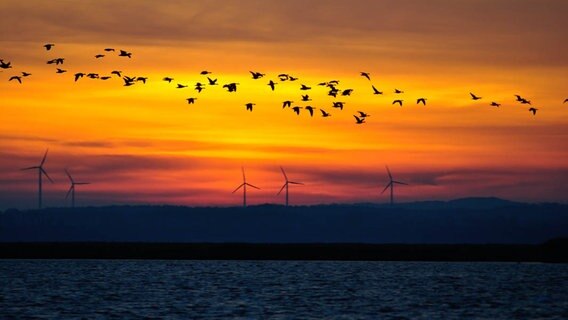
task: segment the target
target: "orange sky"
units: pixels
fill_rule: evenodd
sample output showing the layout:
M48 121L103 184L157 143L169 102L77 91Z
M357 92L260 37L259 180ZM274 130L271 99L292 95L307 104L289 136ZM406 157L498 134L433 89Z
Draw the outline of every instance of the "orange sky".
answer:
M561 103L568 97L568 46L566 39L568 2L562 1L410 1L285 1L200 1L196 3L181 1L2 1L0 8L0 59L11 62L14 68L0 71L0 209L11 207L27 208L36 206L36 174L18 169L38 164L46 148L50 150L45 167L56 183L44 186L46 206L67 206L64 196L69 186L63 169L67 167L77 180L90 181L93 185L77 187L77 204L158 203L193 205L239 205L242 196L230 192L241 183L240 166L245 166L249 182L263 188L249 192L249 204L284 202L284 197L275 195L284 181L278 167L284 165L290 178L307 184L291 188L291 204L342 202L386 202L388 196L379 194L388 180L384 167L389 164L396 178L411 184L397 189L396 198L400 201L448 199L471 196L494 196L523 201L567 201L568 179L568 104ZM304 111L298 116L280 105L288 99L301 106L299 84L311 85L312 105L332 113L330 118L311 117ZM116 69L130 76L148 76L148 83L125 87L118 77L105 81L84 78L75 83L72 76L76 72L95 72L105 75ZM207 87L201 94L192 89L194 82L207 82L201 71L210 70L220 83L240 82L238 93L229 93L220 87ZM353 96L333 100L317 82L339 79L341 89L354 88ZM95 60L106 46L133 52L132 60L112 54ZM64 56L67 74L58 75L46 60ZM515 102L514 93L530 99L539 110L534 118L525 106ZM365 125L355 125L353 116L359 109L371 114ZM278 73L289 73L301 79L295 82L278 82ZM33 73L20 84L7 79L23 71ZM252 80L248 70L266 73L264 79ZM331 108L332 101L346 101L344 111ZM386 93L382 96L372 95L371 83ZM279 83L273 93L266 84L271 78ZM418 97L428 97L428 106L415 105ZM246 102L257 103L252 113L244 111ZM405 99L404 107L390 105L395 98ZM57 44L50 52L41 47L48 41ZM371 72L372 82L358 75L359 71ZM469 91L484 97L479 101L471 101ZM175 89L174 82L190 85L187 89ZM176 78L171 85L160 80L165 76ZM196 105L187 105L187 97L197 97ZM499 109L488 106L492 100L503 104ZM406 92L398 97L392 92L396 87Z

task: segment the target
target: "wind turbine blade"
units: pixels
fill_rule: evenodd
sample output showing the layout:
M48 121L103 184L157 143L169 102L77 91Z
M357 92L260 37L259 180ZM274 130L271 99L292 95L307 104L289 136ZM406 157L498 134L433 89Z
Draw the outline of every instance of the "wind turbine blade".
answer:
M77 185L87 185L91 183L89 182L78 182L73 184Z
M406 183L397 181L393 181L393 183L404 185L409 185Z
M392 175L388 166L386 166L386 167L388 174L390 180L392 181L393 180Z
M72 183L74 183L74 181L72 177L68 171L69 170L65 169L65 172Z
M66 200L74 188L73 184L69 189L65 197Z
M280 166L280 168L285 178L285 181L288 182L288 179L286 174L282 166Z
M298 182L288 181L289 184L304 185L304 183Z
M54 183L54 181L52 180L44 169L40 167L41 172L46 176L51 183Z
M285 183L282 187L277 194L278 195L282 192L285 187L286 187L287 183Z
M40 164L40 166L42 166L46 160L47 155L48 151L48 149L46 149L46 151L42 160Z
M248 183L245 184L253 188L255 188L260 190L260 188Z
M243 183L246 183L246 178L245 174L244 167L241 167L242 171L243 179Z
M390 183L388 184L387 185L383 190L381 193L382 194L391 186L392 182L388 182Z
M245 185L245 183L244 183L240 185L231 193L234 193L239 190L239 189Z
M26 170L37 169L41 167L35 166L33 167L30 167L19 169L23 171L24 170Z

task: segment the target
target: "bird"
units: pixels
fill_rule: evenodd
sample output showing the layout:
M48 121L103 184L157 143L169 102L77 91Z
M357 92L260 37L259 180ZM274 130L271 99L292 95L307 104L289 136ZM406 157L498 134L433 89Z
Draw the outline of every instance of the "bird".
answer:
M300 90L309 90L312 88L310 87L309 87L303 84L301 84L301 86Z
M246 108L247 111L251 111L252 112L253 110L253 106L256 104L254 103L247 103L245 104Z
M302 101L311 101L311 98L310 100L309 95L305 94L307 95L302 95Z
M333 102L333 103L332 107L335 108L340 108L338 109L343 110L344 104L346 103L342 102Z
M76 82L86 74L80 72L78 74L77 72L74 76L75 78L75 82Z
M313 106L306 106L305 109L307 109L309 112L311 117L313 117L313 113L314 109L317 109L312 107Z
M501 106L501 104L496 102L491 102L490 106L499 107Z
M328 92L328 95L334 97L334 98L338 96L337 95L339 91L340 90L338 90L334 88L332 89Z
M520 102L522 103L520 104L527 104L531 105L531 101L523 98Z
M300 109L302 109L302 107L296 106L291 109L294 111L298 116L300 112Z
M291 105L293 102L294 101L287 100L283 102L283 104L282 108L291 107Z
M356 121L356 124L361 124L365 123L365 118L361 118L356 116L357 115L353 115Z
M198 91L199 94L204 88L204 85L199 82L197 82L195 86L195 90Z
M57 68L56 69L56 73L58 73L58 74L67 72L68 71L63 69Z
M321 82L316 85L320 86L326 86L329 84L326 82Z
M353 91L353 89L346 89L342 91L341 95L344 96L350 96Z
M229 91L227 92L235 92L237 91L237 87L238 83L230 83L223 85L223 88L225 88Z
M99 54L95 55L95 59L96 57L97 59L105 57L105 55L103 54Z
M131 58L132 53L130 52L128 52L124 50L120 50L120 52L119 56L123 56L126 57Z
M90 73L86 75L87 77L91 79L95 79L99 78L99 75L96 73Z
M24 72L23 72L22 73L22 77L27 77L33 74L30 73Z
M121 71L115 70L114 70L110 73L116 75L119 77L123 77L121 75Z
M397 102L402 108L403 101L404 100L394 100L392 104L396 104Z
M400 94L405 92L404 91L397 89L395 89L394 93L396 94Z
M202 71L199 73L202 75L206 75L211 74L211 72L206 70Z
M191 97L193 98L188 98L186 99L189 105L190 104L194 104L196 102L194 101L198 99L196 98Z
M114 52L116 50L113 48L105 48L104 51L108 52L112 52L110 51Z
M515 95L516 99L516 101L520 102L526 99L524 99L524 98L519 95Z
M169 83L171 83L174 79L169 77L165 77L164 76L163 81L165 81Z
M373 85L372 85L373 93L376 95L381 95L384 93L380 91Z
M63 58L58 58L54 59L56 65L63 64L65 59Z
M333 85L338 85L340 81L338 80L332 80L328 82L328 84Z
M360 115L361 118L365 118L370 116L370 115L366 113L361 111L357 111Z
M138 77L137 76L136 81L141 81L145 84L147 83L145 82L149 79L146 77Z
M270 80L268 84L268 86L270 86L272 90L273 91L274 91L276 83L272 80Z
M370 73L366 72L360 72L360 75L367 78L370 82L371 79L370 78Z
M16 80L21 84L22 83L21 78L20 76L13 76L9 78L9 81Z
M254 79L258 79L262 78L265 74L263 74L259 72L249 71L251 74L253 78Z
M563 103L564 103L568 102L568 98L566 99L565 99Z
M289 76L289 81L295 81L299 79L297 77Z
M528 110L534 114L532 115L536 115L536 113L538 109L533 107L529 108Z
M42 46L45 47L46 51L52 50L50 49L56 45L52 43L49 43Z
M322 117L327 117L331 116L331 114L322 109L320 109L321 113L322 113Z
M289 75L287 74L279 74L278 77L280 80L281 81L285 81L289 79Z
M136 81L136 77L134 77L124 76L123 79L128 82L134 83Z
M479 97L474 94L470 92L470 96L472 97L472 100L479 100L483 98L481 97Z
M7 69L12 68L11 63L12 62L4 62L1 58L0 61L0 68L3 69Z
M208 77L207 78L210 86L211 85L217 85L217 79L212 79Z
M100 80L107 80L111 78L110 76L104 76L100 77Z
M189 86L185 85L183 85L178 83L176 88L179 89L185 88Z
M134 81L136 81L132 78L126 77L127 76L123 77L124 85L125 86L131 86L135 84Z
M421 98L417 99L417 104L422 103L424 105L426 105L426 102L427 98Z

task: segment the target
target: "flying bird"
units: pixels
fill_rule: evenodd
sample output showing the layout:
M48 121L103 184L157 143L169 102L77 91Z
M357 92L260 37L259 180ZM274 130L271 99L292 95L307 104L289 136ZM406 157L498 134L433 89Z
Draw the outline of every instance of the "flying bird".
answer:
M22 77L27 77L33 74L30 73L24 72L23 72L22 73Z
M361 111L357 111L360 115L361 118L365 118L370 116L370 115L366 113Z
M198 99L196 98L191 97L193 98L188 98L186 99L189 105L190 104L194 104L196 102L194 101Z
M360 75L367 78L370 82L371 79L370 78L370 73L366 72L360 72Z
M57 68L56 69L56 73L58 73L58 74L67 72L68 71L63 69Z
M307 109L309 112L311 117L313 117L313 113L314 109L317 109L312 107L313 106L306 106L305 109Z
M91 79L95 79L99 78L99 75L96 73L90 73L86 75L87 77Z
M317 84L319 86L326 86L329 84L326 82L322 82Z
M299 79L297 77L289 76L289 81L295 81Z
M105 57L105 55L103 54L99 54L95 55L95 59L96 57L97 59Z
M479 97L472 93L470 93L470 95L473 101L474 100L479 100L483 98L481 97Z
M0 61L0 68L3 69L7 69L12 68L11 63L12 62L4 62L1 58Z
M86 74L80 72L78 74L77 72L74 76L75 82L76 82Z
M180 89L188 87L187 85L177 84L177 87L175 88Z
M381 95L384 93L380 91L373 85L372 85L373 93L376 95Z
M356 121L356 124L361 124L365 123L365 118L361 118L356 116L357 115L353 115Z
M237 87L238 83L231 83L223 85L223 88L225 88L229 91L227 92L235 92L237 91Z
M566 99L565 99L563 103L564 103L568 102L568 98Z
M247 103L245 104L246 108L247 111L251 111L252 112L253 110L253 106L256 104L254 103Z
M328 93L328 95L333 97L336 98L339 91L340 90L338 90L334 88L332 88Z
M212 79L208 77L207 78L210 86L211 85L217 85L217 79Z
M287 74L279 74L278 76L280 80L281 81L285 81L289 79L289 75Z
M9 81L16 80L17 80L21 85L22 81L20 76L13 76L9 78Z
M531 105L531 101L523 98L520 102L522 103L520 104L527 104Z
M426 102L427 98L421 98L417 99L417 104L422 103L424 105L426 105Z
M294 102L292 101L287 100L283 102L283 107L281 108L291 107L291 104Z
M496 107L500 107L502 105L499 103L495 102L491 102L490 106Z
M253 78L254 79L258 79L262 78L265 74L263 74L259 72L249 71L251 74Z
M206 75L211 74L211 72L206 70L202 71L199 73L202 75Z
M146 77L138 77L137 76L136 81L141 81L145 84L147 83L145 82L149 79Z
M396 94L400 94L404 93L404 91L397 89L395 89L394 93Z
M328 84L333 85L338 85L340 81L338 80L332 80L328 82Z
M130 78L126 76L123 77L124 85L125 86L131 86L135 84L134 81L135 81L134 78Z
M311 98L310 100L309 95L305 94L307 95L302 95L302 101L311 101Z
M42 46L45 47L46 51L52 50L50 49L55 46L55 44L49 43Z
M392 104L396 104L397 102L402 108L403 101L404 100L394 100Z
M116 75L119 77L123 77L121 75L121 71L115 70L114 70L110 73Z
M342 91L341 95L344 96L350 96L353 91L353 89L346 89Z
M302 107L296 106L291 109L294 111L298 116L300 112L300 109L302 109Z
M169 83L171 83L174 79L169 77L165 77L164 76L163 81L165 81Z
M519 95L515 95L516 99L516 101L520 102L526 99L524 99L524 98Z
M301 84L301 86L300 90L309 90L312 88L310 87L309 87L303 84Z
M268 86L272 87L271 88L273 92L274 91L276 83L274 81L270 80L268 84Z
M120 50L120 52L119 56L121 56L131 58L132 53L130 52L128 52L124 50Z
M107 80L112 78L109 76L103 76L99 78L101 79L99 80Z
M104 51L108 52L112 52L110 51L114 52L116 50L113 48L105 48Z
M534 114L532 115L536 115L536 113L538 109L533 107L529 108L528 110Z
M322 109L320 109L321 113L322 113L322 117L327 117L331 116L331 114Z
M333 103L332 107L335 108L340 108L338 109L343 110L344 104L346 103L342 102L333 102Z

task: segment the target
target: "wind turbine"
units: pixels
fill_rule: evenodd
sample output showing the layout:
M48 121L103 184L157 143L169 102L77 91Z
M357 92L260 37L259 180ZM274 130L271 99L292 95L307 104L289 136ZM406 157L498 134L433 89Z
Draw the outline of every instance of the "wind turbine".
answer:
M38 171L38 208L41 209L42 207L42 175L45 175L52 184L54 180L52 180L44 169L43 166L46 160L48 149L46 149L46 151L41 162L40 162L39 166L35 166L21 169L22 170L28 170L37 169Z
M283 168L281 167L280 167L285 179L285 183L277 194L278 195L282 192L285 187L286 191L286 200L285 204L287 208L288 207L289 201L289 184L305 185L303 183L297 182L289 181L285 172Z
M232 193L234 193L240 189L242 186L243 188L243 207L246 207L246 196L247 186L249 186L256 189L261 189L259 188L246 182L246 178L245 174L244 167L242 167L243 181L243 183L236 188Z
M75 186L78 185L84 185L91 184L88 182L75 182L71 175L70 174L67 169L65 169L65 173L66 173L71 183L71 185L68 192L67 193L65 199L67 199L71 193L71 200L72 208L76 207L75 206Z
M389 178L389 182L386 186L381 193L382 195L389 187L390 189L390 204L393 205L394 203L393 192L394 194L394 186L395 184L408 185L407 183L402 182L393 180L393 177L387 165L386 167Z

